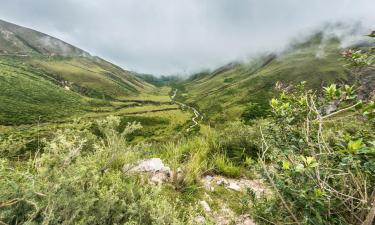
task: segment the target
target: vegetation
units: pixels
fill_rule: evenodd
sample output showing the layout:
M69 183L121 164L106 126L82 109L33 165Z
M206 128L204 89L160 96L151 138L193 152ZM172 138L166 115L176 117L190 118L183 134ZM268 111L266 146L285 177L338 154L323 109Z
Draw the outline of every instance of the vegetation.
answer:
M0 224L218 224L240 224L240 219L251 218L258 224L312 224L347 225L351 224L372 225L375 206L375 109L373 90L368 83L374 61L374 52L363 50L344 50L343 59L339 59L339 42L336 38L324 39L320 33L306 41L296 44L282 54L262 56L247 64L231 63L212 72L205 71L182 81L174 77L157 79L146 75L138 75L154 86L111 64L93 57L82 56L80 50L72 51L78 54L48 56L38 48L26 49L29 57L5 56L0 58L0 217ZM165 164L165 168L154 171L133 171L139 163L152 158L158 158ZM324 47L324 56L316 53Z
M277 216L277 221L286 223L291 222L302 224L361 224L365 219L373 200L371 196L375 184L374 175L375 170L374 121L369 117L364 121L358 118L363 117L363 113L374 115L373 103L362 103L355 99L354 94L348 86L336 89L335 84L325 89L325 98L320 98L312 91L304 91L302 86L297 87L297 91L291 94L282 93L278 99L272 99L271 103L273 114L272 123L261 130L263 143L260 164L264 173L274 187L281 200L270 204L266 202L260 202L258 213L263 217L269 218L270 215ZM334 100L339 101L340 110L324 115L318 110L329 102ZM346 117L342 118L338 113L347 113L352 119L352 123L347 123ZM266 204L269 210L264 212L262 204Z

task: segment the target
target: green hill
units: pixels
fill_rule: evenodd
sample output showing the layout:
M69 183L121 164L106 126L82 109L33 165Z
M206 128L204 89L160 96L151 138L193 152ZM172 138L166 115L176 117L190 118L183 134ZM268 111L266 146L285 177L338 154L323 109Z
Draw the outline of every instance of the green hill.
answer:
M267 108L269 99L274 93L274 87L277 82L286 86L292 83L297 83L303 81L307 81L310 87L319 87L323 84L328 84L332 82L351 81L351 76L344 66L344 62L340 60L341 56L340 43L339 39L333 38L326 40L323 38L323 34L320 33L313 36L307 41L296 44L280 54L269 54L256 57L247 63L232 63L222 67L212 72L205 72L193 75L187 80L177 85L180 92L177 98L188 103L197 106L204 114L209 115L211 122L215 121L219 122L229 118L238 118L245 112L248 105L253 103Z
M127 71L98 57L94 57L82 50L60 40L39 32L3 21L0 21L0 109L0 124L16 124L33 123L39 120L46 121L83 113L91 110L99 104L109 104L108 101L121 100L154 90L154 86L137 77L135 73Z

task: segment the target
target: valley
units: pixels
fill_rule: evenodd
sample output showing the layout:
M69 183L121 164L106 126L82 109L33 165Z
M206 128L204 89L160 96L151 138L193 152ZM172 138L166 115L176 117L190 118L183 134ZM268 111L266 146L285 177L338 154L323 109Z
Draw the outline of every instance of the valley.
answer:
M371 39L364 39L357 45L343 47L340 37L320 31L294 43L280 52L259 54L245 62L233 62L213 70L193 74L186 78L156 77L125 70L103 59L48 35L0 20L0 224L216 224L220 225L289 224L352 224L371 225L375 198L375 131L375 94L373 85L375 56L371 49L375 42Z

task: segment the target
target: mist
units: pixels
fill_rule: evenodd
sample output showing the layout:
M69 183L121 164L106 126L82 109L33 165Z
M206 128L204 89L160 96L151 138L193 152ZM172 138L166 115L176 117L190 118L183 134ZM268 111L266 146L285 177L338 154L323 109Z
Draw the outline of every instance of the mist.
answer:
M85 0L76 1L72 0L53 1L47 0L1 0L0 19L28 27L54 36L85 50L115 63L126 69L143 73L162 75L187 74L204 69L213 69L232 61L244 60L260 52L273 51L279 51L287 46L290 42L308 36L312 32L321 28L327 28L327 23L333 23L349 24L350 30L357 27L356 32L366 32L375 29L375 16L373 12L375 5L374 0L282 0L173 0L145 0L141 1L133 0L99 0L95 1ZM331 29L335 34L340 35L340 29ZM349 37L345 43L351 43ZM341 26L345 32L346 26Z

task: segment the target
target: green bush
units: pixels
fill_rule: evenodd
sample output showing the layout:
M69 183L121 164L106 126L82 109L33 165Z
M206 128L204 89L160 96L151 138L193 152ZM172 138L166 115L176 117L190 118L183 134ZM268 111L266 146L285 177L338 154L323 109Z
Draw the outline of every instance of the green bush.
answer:
M97 123L103 138L97 138L86 129L82 130L67 129L56 132L54 137L51 141L47 141L41 155L37 155L28 161L21 163L16 163L0 157L0 222L8 224L188 224L191 219L188 207L182 213L163 191L157 187L150 186L147 181L136 175L126 174L121 171L122 165L133 162L137 159L144 146L133 146L127 144L125 136L140 127L137 123L128 124L120 134L117 130L120 120L116 117L110 117Z
M267 105L256 103L248 103L244 111L241 115L241 119L246 123L248 123L250 124L256 120L256 119L263 118L269 115L269 106Z
M214 158L214 162L213 162L215 170L217 173L230 177L239 177L241 173L241 169L237 166L236 166L229 160L223 155L216 155Z
M312 91L305 91L301 83L293 93L282 93L280 97L271 101L273 115L269 125L262 129L262 156L260 160L264 173L278 193L277 197L283 201L263 202L256 204L256 212L260 217L273 218L279 223L322 224L361 224L367 215L372 200L366 196L371 196L375 181L375 158L374 133L368 122L362 115L363 110L356 108L364 104L354 98L347 98L350 94L344 89L332 85L325 89L325 98L319 97ZM337 111L324 115L320 109L326 106L333 100L339 102ZM351 126L353 123L357 129L349 133L346 128ZM345 117L341 117L340 113L350 115L349 120ZM270 210L263 210L266 206ZM273 217L277 214L278 218Z

